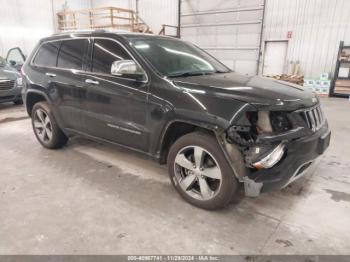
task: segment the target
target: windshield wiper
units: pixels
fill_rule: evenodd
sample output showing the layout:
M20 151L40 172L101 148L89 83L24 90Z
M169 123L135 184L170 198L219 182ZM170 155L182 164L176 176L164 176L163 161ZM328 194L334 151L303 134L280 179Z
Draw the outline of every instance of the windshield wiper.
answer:
M215 73L227 73L231 71L226 71L216 70Z
M171 78L182 77L196 76L203 75L209 75L215 73L213 72L198 71L196 72L187 72L176 74L171 74L167 76Z

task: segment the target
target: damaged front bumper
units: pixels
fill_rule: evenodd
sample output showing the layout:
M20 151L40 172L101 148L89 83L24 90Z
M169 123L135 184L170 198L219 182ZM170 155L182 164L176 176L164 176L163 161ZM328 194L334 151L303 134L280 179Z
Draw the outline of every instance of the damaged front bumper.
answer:
M285 187L295 180L303 176L308 170L317 157L319 157L328 148L330 140L331 133L328 127L327 122L323 127L312 135L293 140L284 144L286 152L285 155L281 161L271 168L265 169L261 169L250 172L243 178L245 189L245 195L254 197L263 192L267 192L277 190Z
M249 126L246 121L232 125L227 131L225 147L227 157L233 167L233 170L238 180L244 183L246 196L256 197L261 193L281 189L302 176L307 172L314 161L326 150L329 145L331 132L319 104L310 108L298 110L288 113L288 121L291 123L290 128L286 128L278 132L251 132L256 129L253 124ZM230 147L239 149L241 153L245 167L237 171L237 164L232 157L234 154L230 153Z

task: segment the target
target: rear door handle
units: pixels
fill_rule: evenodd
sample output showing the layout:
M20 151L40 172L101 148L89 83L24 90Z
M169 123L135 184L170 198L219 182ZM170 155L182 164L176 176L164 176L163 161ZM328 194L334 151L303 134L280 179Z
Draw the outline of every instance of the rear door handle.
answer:
M99 82L91 79L86 79L85 82L89 84L98 85L99 85Z
M52 77L56 77L56 74L52 73L46 72L46 76Z

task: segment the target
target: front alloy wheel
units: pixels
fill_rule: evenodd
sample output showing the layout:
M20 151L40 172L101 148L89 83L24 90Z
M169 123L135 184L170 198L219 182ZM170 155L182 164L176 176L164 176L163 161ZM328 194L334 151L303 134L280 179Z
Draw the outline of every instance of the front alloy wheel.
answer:
M238 182L217 140L213 135L201 132L194 132L180 137L171 147L168 156L168 169L172 184L178 192L185 200L198 207L211 210L221 208L227 205L232 200L237 188Z
M175 159L174 169L176 181L185 193L194 198L201 200L208 200L212 198L216 195L220 188L222 180L221 170L217 163L216 159L206 150L199 146L187 146L179 151Z

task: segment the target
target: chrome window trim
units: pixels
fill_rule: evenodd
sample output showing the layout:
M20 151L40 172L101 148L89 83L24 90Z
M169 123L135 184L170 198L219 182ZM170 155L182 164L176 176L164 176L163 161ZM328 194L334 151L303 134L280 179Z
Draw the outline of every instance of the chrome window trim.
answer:
M79 73L88 73L94 75L111 77L119 79L129 80L137 82L148 83L149 81L149 77L147 73L137 60L123 44L119 41L109 37L102 37L87 36L83 37L74 37L72 38L70 37L58 39L45 41L41 43L37 49L32 57L30 62L30 66L34 66L35 67L52 69L66 71L73 71ZM69 68L55 67L40 65L35 64L34 61L35 57L36 57L38 52L42 46L43 45L47 43L62 41L76 40L78 39L87 39L90 43L90 40L99 39L104 39L113 41L120 45L130 56L137 65L141 68L144 73L146 77L146 79L142 81L138 81L134 79L130 78L116 76L111 74L98 73L86 70L70 69Z
M36 64L34 62L35 57L36 57L38 52L44 44L55 42L64 41L74 40L81 39L87 39L89 42L90 38L91 37L75 37L73 38L66 38L51 40L42 42L37 49L31 59L30 64L32 66L38 67L41 68L60 69L58 70L70 71L72 70L84 72L83 70L73 69L72 69L57 67L48 66ZM56 63L57 63L58 55L57 53Z

